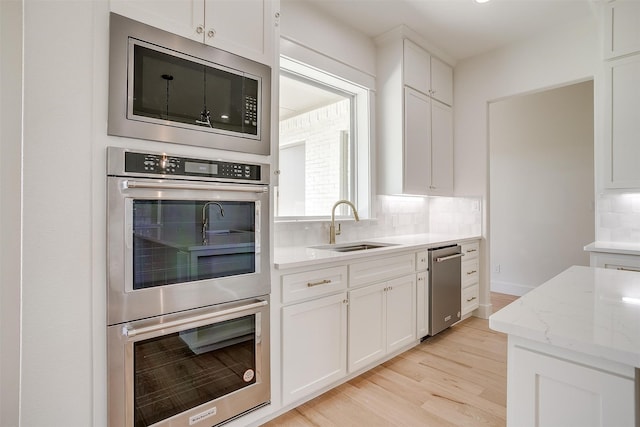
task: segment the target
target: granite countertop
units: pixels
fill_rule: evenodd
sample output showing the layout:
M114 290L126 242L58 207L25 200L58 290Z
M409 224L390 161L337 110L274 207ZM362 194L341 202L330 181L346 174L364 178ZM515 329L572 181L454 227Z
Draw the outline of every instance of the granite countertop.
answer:
M490 328L505 333L610 360L631 366L640 367L640 273L589 267L573 266L528 293L501 310L491 315L489 322Z
M274 264L276 269L284 269L308 266L331 262L337 262L367 257L377 255L388 255L398 252L428 247L432 247L477 240L482 237L478 235L438 234L423 234L381 237L359 240L355 243L363 242L387 244L391 245L380 248L350 252L338 252L330 250L316 248L320 246L330 246L326 244L312 245L308 247L274 247ZM334 246L343 246L351 242L340 242Z
M597 241L585 246L584 250L588 252L595 252L612 253L626 255L633 255L640 256L640 243L611 242Z

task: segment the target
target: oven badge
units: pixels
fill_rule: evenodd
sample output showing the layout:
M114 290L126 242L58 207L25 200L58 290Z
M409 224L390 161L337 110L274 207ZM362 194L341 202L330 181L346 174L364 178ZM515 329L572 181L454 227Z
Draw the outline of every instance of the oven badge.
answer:
M249 369L245 371L243 377L244 381L248 383L248 382L252 381L255 375L254 371L253 369Z

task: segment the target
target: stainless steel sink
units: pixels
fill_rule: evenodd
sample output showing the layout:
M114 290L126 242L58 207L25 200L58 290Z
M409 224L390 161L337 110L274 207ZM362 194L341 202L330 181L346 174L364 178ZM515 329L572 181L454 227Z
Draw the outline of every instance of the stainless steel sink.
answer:
M340 244L313 246L310 248L315 249L328 250L338 252L350 252L368 250L378 249L387 247L391 246L395 246L395 244L372 242L351 242L353 243Z

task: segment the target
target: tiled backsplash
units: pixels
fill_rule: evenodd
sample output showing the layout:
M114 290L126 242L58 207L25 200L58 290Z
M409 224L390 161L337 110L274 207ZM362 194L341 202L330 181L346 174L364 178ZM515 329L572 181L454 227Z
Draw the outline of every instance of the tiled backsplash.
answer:
M596 240L603 242L613 242L636 243L640 242L640 193L626 193L622 194L599 194L597 202Z
M377 196L375 200L375 219L356 222L352 219L336 221L342 225L342 234L336 238L338 243L379 237L428 233L481 234L482 221L480 203L480 198L466 198L436 197L432 198L391 196ZM329 240L329 221L302 221L276 222L274 230L274 243L276 247L305 246L327 244Z

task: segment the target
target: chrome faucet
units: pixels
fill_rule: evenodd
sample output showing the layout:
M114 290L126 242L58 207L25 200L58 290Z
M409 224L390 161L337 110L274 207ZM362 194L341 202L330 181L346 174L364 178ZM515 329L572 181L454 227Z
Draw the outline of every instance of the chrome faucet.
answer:
M347 200L340 200L335 203L332 209L331 218L330 233L329 244L335 244L335 239L336 235L340 235L341 231L340 224L338 225L337 231L335 225L335 210L338 205L342 204L346 204L351 207L356 221L359 221L358 213L353 203Z
M202 240L204 245L208 243L206 232L208 227L209 221L209 215L207 215L208 210L208 206L213 204L218 206L220 210L220 215L224 218L224 212L223 208L221 204L217 202L207 202L203 205L202 212L202 217L203 221L202 230Z

